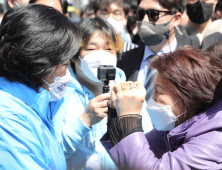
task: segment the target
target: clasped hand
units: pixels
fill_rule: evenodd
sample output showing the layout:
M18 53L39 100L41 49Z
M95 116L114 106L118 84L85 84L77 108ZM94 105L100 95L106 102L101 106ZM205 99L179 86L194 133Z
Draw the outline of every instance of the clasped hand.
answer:
M141 112L142 107L145 100L146 92L145 88L142 86L141 86L139 82L133 82L135 83L128 81L130 82L122 82L124 83L114 85L114 86L111 91L111 106L112 108L116 108L118 116L121 116L129 114L140 114Z
M85 125L89 127L99 122L105 117L107 116L108 108L107 103L108 105L108 98L109 100L110 98L109 103L111 102L111 106L112 108L116 108L118 116L121 116L129 114L140 114L145 98L146 92L145 88L142 86L137 82L122 82L124 83L114 85L112 89L111 90L111 96L109 93L103 94L100 95L91 100L87 105L83 114L80 116Z

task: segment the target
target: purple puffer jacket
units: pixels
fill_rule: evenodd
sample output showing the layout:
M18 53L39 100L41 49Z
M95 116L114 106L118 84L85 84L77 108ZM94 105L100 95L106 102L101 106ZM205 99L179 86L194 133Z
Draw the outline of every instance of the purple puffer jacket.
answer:
M216 169L222 169L222 99L204 113L194 116L194 117L178 126L168 133L155 130L155 129L145 135L141 132L132 133L123 139L116 145L112 147L111 143L107 140L105 135L101 140L101 142L120 169L129 170L129 169L140 170L174 170L205 169L215 170Z

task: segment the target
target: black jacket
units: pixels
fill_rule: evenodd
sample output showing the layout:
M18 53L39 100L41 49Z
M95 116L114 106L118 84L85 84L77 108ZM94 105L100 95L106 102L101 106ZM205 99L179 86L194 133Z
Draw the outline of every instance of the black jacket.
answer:
M135 81L137 80L138 72L140 68L141 62L143 58L145 46L143 43L141 43L138 48L133 49L122 54L122 59L120 59L117 63L117 67L121 69L125 72L127 81ZM177 45L176 49L180 48L184 46L194 46L198 48L200 47L199 39L195 36L189 36L183 26L179 26L175 28L175 34L177 41Z

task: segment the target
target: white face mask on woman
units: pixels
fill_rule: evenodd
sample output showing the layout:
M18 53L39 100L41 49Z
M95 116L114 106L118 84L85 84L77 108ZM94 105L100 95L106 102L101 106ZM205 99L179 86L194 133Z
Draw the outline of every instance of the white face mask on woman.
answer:
M76 64L82 71L85 76L89 79L94 82L100 82L101 84L101 79L100 81L97 77L97 68L101 65L111 65L115 67L116 67L117 61L117 60L116 56L108 52L104 51L94 51L96 52L92 52L86 55L81 59L81 57L78 58L81 60L81 66L79 66Z
M61 100L65 93L72 79L71 75L68 69L67 68L66 75L62 77L56 77L52 72L53 76L56 78L54 79L54 83L50 84L48 84L45 80L41 79L50 87L48 87L50 96L50 102L52 101Z
M187 112L185 112L178 116L175 116L173 112L172 111L171 107L178 102L178 100L172 105L171 106L167 105L166 106L162 106L157 103L156 102L153 98L151 98L148 103L146 108L147 108L148 113L155 128L160 131L170 131L175 127L175 123L181 115L182 115Z

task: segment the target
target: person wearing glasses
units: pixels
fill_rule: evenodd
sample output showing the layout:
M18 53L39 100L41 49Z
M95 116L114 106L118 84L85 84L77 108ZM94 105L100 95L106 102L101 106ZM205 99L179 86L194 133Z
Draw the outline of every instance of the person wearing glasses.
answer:
M155 70L151 70L149 67L150 60L156 55L159 55L165 53L172 52L176 49L185 45L194 45L193 39L182 34L184 33L180 31L181 36L176 29L180 23L181 15L181 9L183 6L183 0L157 0L139 0L139 5L137 10L135 10L135 16L137 20L138 26L138 32L141 39L143 43L137 48L129 51L123 54L122 59L118 61L117 66L122 69L125 73L128 81L138 81L144 86L147 91L146 100L147 102L153 94L153 89L152 84L155 74ZM199 46L199 42L196 37L196 41ZM179 39L175 36L179 34Z
M97 17L98 16L105 19L114 27L118 34L121 34L122 37L126 43L131 43L132 41L130 35L127 30L126 27L126 23L127 21L126 16L127 16L130 9L130 5L128 4L127 4L121 0L100 0L96 2L98 7L97 13Z
M145 89L137 83L127 91L119 85L114 86L113 94L117 94L112 96L115 101L118 117L111 119L108 125L110 133L109 142L105 136L101 141L109 153L120 170L196 170L217 170L222 169L222 161L221 163L222 154L221 150L222 146L222 123L222 100L221 96L212 104L217 87L222 75L222 66L220 60L215 56L204 50L201 50L194 47L186 47L178 49L174 52L158 57L152 61L151 66L158 70L154 83L154 91L153 96L147 106L147 110L155 127L152 131L144 135L142 131L141 122L142 117L139 115L145 96Z

